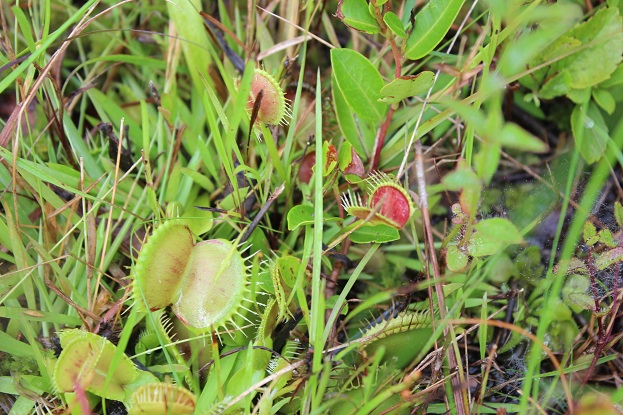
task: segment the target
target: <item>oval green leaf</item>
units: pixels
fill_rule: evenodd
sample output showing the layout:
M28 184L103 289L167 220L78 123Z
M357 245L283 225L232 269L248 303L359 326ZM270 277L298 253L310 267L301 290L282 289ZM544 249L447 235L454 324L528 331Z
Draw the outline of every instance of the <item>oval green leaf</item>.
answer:
M342 4L338 8L336 15L339 18L348 26L352 28L366 33L373 34L379 33L380 29L375 18L369 13L368 3L364 0L343 0Z
M382 17L385 23L395 35L402 38L406 37L406 33L403 26L402 22L398 16L394 12L389 11Z
M590 102L585 112L584 106L580 105L576 106L571 115L571 125L576 145L579 146L580 153L586 162L591 164L599 160L605 151L608 143L610 139L607 126L601 113L597 106Z
M447 33L455 19L465 0L430 0L416 16L414 29L408 37L406 46L405 55L410 59L416 60L425 56L429 53L440 43Z
M425 71L417 75L412 75L402 76L393 80L382 88L380 92L382 97L379 101L389 104L396 103L406 98L418 95L425 92L433 85L434 73L430 71Z
M372 225L366 224L351 233L350 238L353 243L383 243L398 240L400 237L398 230L390 226L382 224L376 225Z
M373 122L380 122L385 114L387 107L378 101L381 96L380 91L384 85L383 79L378 71L366 57L355 51L350 49L333 49L331 52L331 63L337 84L342 94L348 105L360 118Z
M449 270L455 272L459 272L464 270L467 266L469 262L469 259L467 255L460 251L456 245L450 245L447 252L446 259L446 264Z
M514 224L507 219L503 218L490 218L477 223L474 227L480 234L488 236L491 240L508 244L515 244L522 243L524 240L521 234L517 229Z
M515 123L507 123L503 127L499 137L500 141L503 146L517 150L541 153L546 151L547 147L545 143L526 131Z
M288 228L290 231L295 229L302 225L313 224L314 222L314 207L307 205L298 205L289 210L287 216L287 220Z
M334 107L338 124L342 133L346 139L355 149L360 154L369 154L373 147L373 141L370 143L362 143L357 125L353 117L353 114L337 84L337 82L334 75L332 77L332 94Z

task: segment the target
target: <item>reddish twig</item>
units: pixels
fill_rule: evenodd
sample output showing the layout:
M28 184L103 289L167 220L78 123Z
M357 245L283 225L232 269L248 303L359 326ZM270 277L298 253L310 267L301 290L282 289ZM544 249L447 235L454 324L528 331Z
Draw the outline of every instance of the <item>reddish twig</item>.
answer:
M375 17L380 28L380 32L387 40L390 45L394 60L396 64L395 73L395 78L399 78L401 76L402 66L402 53L395 41L392 33L385 23L380 8L376 6L375 0L372 0ZM389 127L395 111L393 105L389 110L384 122L377 132L374 145L369 171L371 172L377 169L378 167L380 156ZM389 3L385 3L385 11L389 11Z
M435 292L438 303L440 316L443 321L447 316L447 310L440 277L440 269L436 254L432 232L432 227L428 207L426 184L424 172L424 166L422 144L420 138L415 143L416 157L415 163L418 188L420 200L420 207L424 223L426 251L428 254L427 258L430 262L433 273ZM465 415L470 413L467 406L467 397L464 388L464 376L460 371L457 376L452 376L451 381L452 388L457 414L461 415ZM452 347L447 348L447 358L451 370L459 369L457 357ZM444 327L444 338L450 336L452 328L450 322ZM430 278L429 269L431 268L425 266L427 278Z

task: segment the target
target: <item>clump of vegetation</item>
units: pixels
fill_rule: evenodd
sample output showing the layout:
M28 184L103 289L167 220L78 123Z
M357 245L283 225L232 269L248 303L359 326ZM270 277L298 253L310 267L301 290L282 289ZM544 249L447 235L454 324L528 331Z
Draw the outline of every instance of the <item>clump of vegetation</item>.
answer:
M622 172L623 3L619 1L432 0L427 2L382 0L213 2L182 0L146 3L54 0L0 5L0 311L0 412L14 414L228 414L619 413L623 404L620 367L623 241Z

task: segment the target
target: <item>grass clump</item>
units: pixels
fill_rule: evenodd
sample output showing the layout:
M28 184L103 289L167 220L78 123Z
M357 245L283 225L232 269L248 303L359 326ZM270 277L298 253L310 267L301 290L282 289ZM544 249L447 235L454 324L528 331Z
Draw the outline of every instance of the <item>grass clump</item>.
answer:
M493 0L263 2L178 0L152 3L50 0L0 4L0 326L0 412L15 414L46 413L116 414L129 413L355 414L390 413L616 413L621 407L621 261L623 126L621 122L623 27L620 1L547 1Z

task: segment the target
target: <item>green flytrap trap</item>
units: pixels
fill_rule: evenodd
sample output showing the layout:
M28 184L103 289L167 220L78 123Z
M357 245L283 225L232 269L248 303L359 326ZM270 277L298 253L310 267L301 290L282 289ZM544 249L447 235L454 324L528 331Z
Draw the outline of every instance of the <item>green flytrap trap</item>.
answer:
M160 225L142 249L134 270L134 285L133 294L135 302L139 309L155 311L170 306L178 319L190 328L199 331L215 330L229 323L235 325L234 316L239 315L245 301L251 301L248 297L250 293L248 288L249 274L242 254L233 243L220 239L207 240L194 244L191 230L180 221L171 220Z
M94 403L93 396L122 402L126 405L129 415L147 414L152 415L178 414L182 415L194 413L196 398L191 392L182 387L168 383L161 383L156 376L147 371L140 370L124 352L108 340L98 335L78 329L72 329L59 332L60 341L63 350L54 366L53 378L55 391L64 394L67 405L72 414L90 413L90 406Z

